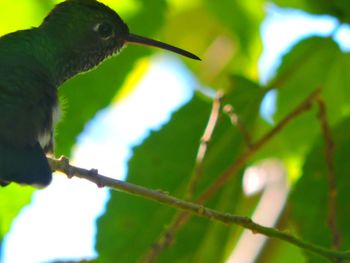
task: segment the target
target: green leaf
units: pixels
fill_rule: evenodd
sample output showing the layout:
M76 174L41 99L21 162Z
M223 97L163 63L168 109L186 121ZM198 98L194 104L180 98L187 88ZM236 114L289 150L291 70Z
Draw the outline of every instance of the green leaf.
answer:
M174 115L170 123L157 132L153 132L145 142L134 150L134 155L129 164L128 181L156 189L161 189L177 196L183 196L187 184L192 173L200 140L207 122L211 106L209 102L195 96L191 101ZM99 253L99 262L107 262L116 257L122 262L134 262L150 249L152 245L166 228L175 213L172 209L118 192L113 192L107 207L106 214L101 217L98 222L99 229L96 246ZM172 247L164 252L158 262L224 262L226 254L224 252L229 251L233 244L232 240L234 228L228 231L226 227L203 219L193 218L178 234ZM221 116L219 120L208 149L204 162L202 177L196 192L200 192L205 188L232 163L245 147L242 137L238 129L231 124L227 116ZM258 111L263 92L257 85L243 78L235 77L233 90L224 99L224 104L232 104L237 113L241 114L241 120L248 127L252 127L258 115ZM210 201L209 205L223 211L235 211L242 197L241 192L241 176L236 176Z
M322 95L326 102L329 115L329 120L332 125L337 122L349 112L350 100L347 84L350 80L349 74L344 73L350 64L350 56L341 52L335 43L330 38L320 38L314 37L305 40L295 46L284 58L275 78L270 84L273 88L277 88L278 92L277 101L277 110L275 116L275 120L279 120L285 116L290 112L316 88L322 88ZM319 135L319 123L316 117L316 111L312 109L309 111L299 116L281 132L278 136L283 138L285 148L285 152L289 155L305 153L310 146L309 142L314 140L315 136Z
M323 138L319 138L312 149L307 156L303 169L303 175L297 183L294 188L290 198L291 217L298 230L301 237L316 244L331 248L332 235L327 223L328 217L328 193L329 195L327 171L325 156L324 142ZM348 205L350 198L350 181L348 175L350 168L350 164L348 160L350 148L350 118L347 118L333 130L333 136L335 143L335 156L334 161L336 173L337 213L337 218L338 228L341 235L341 250L347 250L350 245L350 225L349 227L350 215ZM327 262L314 255L308 254L309 262Z
M273 0L271 1L282 7L301 9L308 12L315 14L329 15L333 16L337 18L343 22L348 22L350 17L350 6L348 1L346 0L335 1L321 0L316 1L312 0Z
M22 208L22 207L26 205L30 202L32 193L34 190L30 187L25 187L14 184L8 186L0 189L0 209L1 213L0 220L0 241L9 230L12 222L12 221L17 215Z

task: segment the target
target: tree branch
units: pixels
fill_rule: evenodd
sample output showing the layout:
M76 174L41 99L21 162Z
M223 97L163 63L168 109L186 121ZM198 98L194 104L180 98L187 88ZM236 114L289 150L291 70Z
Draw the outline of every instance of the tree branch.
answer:
M194 170L188 185L186 196L187 199L192 199L195 188L199 181L202 173L203 161L205 156L207 152L208 145L211 140L213 132L214 132L220 113L221 104L221 100L223 95L221 92L218 92L212 103L212 107L208 122L202 137L200 143L197 154Z
M334 156L334 143L331 135L331 131L329 125L326 114L326 106L324 101L322 97L318 95L317 101L319 112L318 116L320 123L323 136L325 144L325 157L327 166L328 188L329 211L328 212L328 224L332 233L333 241L333 248L340 248L341 239L341 235L337 226L337 213L336 209L337 197L336 181L336 177L333 158Z
M252 143L253 144L251 136L247 128L244 124L240 119L238 115L236 114L232 105L228 104L223 107L223 111L226 113L230 120L232 124L238 128L240 132L243 136L244 140L248 147L252 147Z
M59 171L64 173L69 177L73 177L73 176L85 179L95 183L98 187L107 186L112 189L121 191L133 195L147 199L178 209L194 214L200 217L202 217L229 225L235 224L251 230L255 233L259 233L272 238L276 238L290 243L296 246L332 260L337 259L350 261L350 252L340 252L328 249L302 240L288 233L273 228L265 227L254 222L250 218L223 213L203 206L195 203L182 200L158 190L151 189L119 180L114 179L98 174L97 170L95 169L88 170L70 165L68 159L62 157L59 159L48 158L51 167L53 171Z

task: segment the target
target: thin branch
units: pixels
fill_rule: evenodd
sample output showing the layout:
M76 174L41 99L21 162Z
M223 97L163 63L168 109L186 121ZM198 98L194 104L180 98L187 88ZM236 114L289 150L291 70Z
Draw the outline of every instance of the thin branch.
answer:
M150 263L154 262L161 253L167 248L171 245L175 238L175 236L178 231L184 224L188 219L190 216L190 214L184 211L180 212L175 215L173 220L167 228L165 229L156 243L152 245L152 248L145 253L142 257L140 261L137 262L141 263Z
M232 105L228 104L223 107L223 111L226 113L230 120L232 124L236 126L239 130L243 136L244 140L246 143L248 147L252 147L252 143L253 144L251 136L248 130L244 124L240 119L238 115L236 114Z
M328 223L332 233L333 239L333 248L340 248L341 239L341 235L339 230L337 226L337 215L336 206L337 200L336 177L334 165L334 143L332 138L331 133L330 127L327 119L326 108L325 102L321 96L318 95L317 102L319 109L319 113L318 117L320 122L322 132L325 144L325 156L327 167L328 184L329 192L328 190L329 200Z
M320 93L320 89L318 89L313 92L300 104L289 114L283 119L269 132L254 144L253 147L248 148L224 173L198 198L196 202L203 204L215 193L245 164L247 160L255 154L257 150L258 150L268 142L294 119L302 113L310 108L315 99ZM152 263L158 255L172 243L176 233L190 218L190 214L183 212L178 214L166 230L161 235L157 243L154 245L152 250L147 253L141 262L144 263Z
M214 132L220 112L221 105L221 101L223 94L219 91L213 101L212 107L208 122L203 135L199 146L195 164L194 171L187 188L186 198L190 200L192 198L195 188L199 181L202 173L203 163L204 158L207 152L208 145L211 140L213 132Z
M350 252L341 252L328 249L302 240L286 232L281 231L274 228L265 227L254 222L249 218L220 212L212 209L207 208L201 205L176 198L158 190L150 189L137 185L114 179L101 175L95 169L89 170L70 165L68 159L62 157L59 159L48 158L51 167L53 171L59 171L65 173L70 177L74 176L88 180L96 184L100 187L107 186L112 189L116 190L147 199L181 210L188 212L197 216L220 222L228 226L235 224L251 230L254 233L258 233L273 238L283 240L296 246L332 260L336 259L350 261Z
M259 150L266 144L292 121L302 113L310 109L311 106L316 97L320 94L321 89L316 89L290 113L275 126L272 130L267 133L260 139L256 142L249 148L230 166L226 170L208 189L204 191L202 195L197 199L197 202L202 203L206 201L218 191L222 186L226 184L229 179L231 179L238 170Z

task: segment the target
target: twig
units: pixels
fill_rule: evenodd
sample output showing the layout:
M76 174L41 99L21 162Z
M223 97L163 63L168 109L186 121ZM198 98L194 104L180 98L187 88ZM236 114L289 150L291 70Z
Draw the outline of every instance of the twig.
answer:
M187 199L192 199L195 188L198 183L202 173L203 161L207 151L208 145L212 137L220 112L221 105L221 101L223 94L219 91L213 101L212 107L208 122L203 135L201 139L197 154L196 161L193 174L188 185L186 196Z
M290 243L296 246L332 260L337 259L350 261L350 252L340 252L329 249L313 244L297 238L289 233L278 230L274 228L265 227L254 222L249 218L216 211L217 210L210 209L198 204L179 199L164 193L162 191L150 189L137 185L110 178L99 174L96 169L88 170L70 165L68 159L62 157L59 159L48 158L51 167L53 171L59 171L64 173L71 177L73 176L89 180L99 186L107 186L112 189L116 190L164 204L170 207L188 212L192 214L229 225L235 224L251 230L254 233L258 233L272 238L276 238Z
M198 150L195 164L192 175L189 182L185 196L185 200L192 200L194 192L202 174L203 162L205 156L207 152L208 145L211 140L214 131L220 114L221 105L221 101L223 96L222 92L218 92L215 97L213 101L211 111L206 127L202 136ZM140 262L145 263L149 263L153 262L156 258L166 247L170 245L177 231L177 226L181 226L181 217L178 221L179 216L178 212L174 217L176 221L172 222L163 232L161 235L161 239L154 243L148 251L141 258Z
M227 182L246 162L252 156L263 146L268 142L294 119L302 113L310 108L315 99L320 93L321 89L316 89L301 103L290 113L283 119L269 132L249 148L230 166L226 170L206 191L205 190L196 201L198 203L203 204ZM152 251L149 251L143 258L141 262L144 263L152 263L158 255L172 243L176 233L190 218L190 213L182 212L178 214L166 230L161 235L157 243L153 247Z
M334 143L332 138L330 129L329 124L327 120L326 107L325 103L322 97L318 95L317 102L319 109L319 113L318 117L320 122L322 132L325 144L325 156L327 167L328 186L329 190L328 194L329 196L329 200L328 223L332 233L333 239L333 248L340 248L341 239L341 235L338 229L337 224L337 214L336 209L337 197L336 180L336 176L334 166L334 159L333 161L334 153Z
M167 248L171 245L174 239L177 232L183 225L188 219L190 217L189 213L185 212L181 211L183 212L180 212L175 215L173 220L170 224L163 232L157 242L152 245L152 248L145 253L138 262L141 263L150 263L154 262L159 255Z
M234 111L234 109L232 105L228 104L223 107L223 111L227 114L230 119L231 123L237 127L243 136L244 140L246 143L248 147L252 147L252 139L250 134L243 122L241 121L239 117Z

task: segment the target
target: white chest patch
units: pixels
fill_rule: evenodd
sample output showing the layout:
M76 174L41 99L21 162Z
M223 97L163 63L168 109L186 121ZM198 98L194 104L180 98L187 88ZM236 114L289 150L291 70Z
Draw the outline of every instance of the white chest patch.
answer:
M50 142L51 138L51 133L47 132L45 133L43 133L38 136L38 140L41 147L42 148L44 149Z
M56 105L53 109L52 114L53 126L58 122L61 116L61 110L59 106L60 105Z
M39 134L38 139L40 145L43 149L48 146L51 142L53 134L53 128L55 124L59 121L61 115L61 111L59 105L57 105L53 107L52 114L52 127L50 131L47 131L43 133Z

